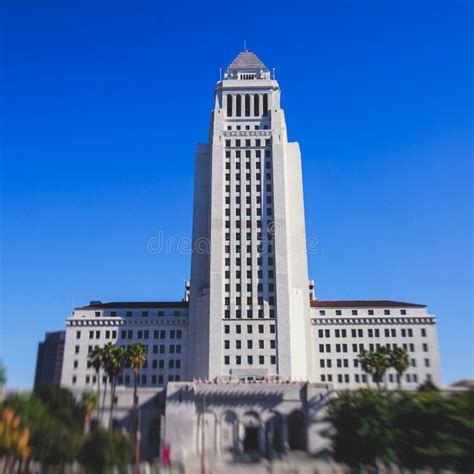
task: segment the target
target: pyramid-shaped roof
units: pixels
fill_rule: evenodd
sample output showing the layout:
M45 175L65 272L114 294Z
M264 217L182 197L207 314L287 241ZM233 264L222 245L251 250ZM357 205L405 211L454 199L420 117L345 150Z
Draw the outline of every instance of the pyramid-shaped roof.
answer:
M268 71L268 70L261 60L257 57L255 53L250 51L241 51L227 69L230 70L261 70Z

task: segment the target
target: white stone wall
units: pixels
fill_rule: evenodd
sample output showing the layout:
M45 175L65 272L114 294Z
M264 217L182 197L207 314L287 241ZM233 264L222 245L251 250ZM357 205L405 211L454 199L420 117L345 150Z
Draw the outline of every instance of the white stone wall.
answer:
M163 444L168 444L171 449L172 462L185 462L187 466L193 466L192 461L200 458L204 450L206 460L219 459L238 459L245 451L246 427L256 427L258 431L258 452L267 456L278 444L282 454L298 447L294 447L290 424L290 416L296 412L301 413L301 423L296 427L304 436L303 444L308 452L313 454L324 452L328 447L328 440L321 435L327 426L323 421L327 402L334 393L331 388L325 384L310 384L297 382L285 383L266 382L258 383L228 382L230 383L170 383L167 388L166 403L166 422ZM277 419L280 427L279 433L275 433L272 425ZM274 445L271 441L271 432L279 438Z
M209 258L193 255L191 276L189 376L211 378L223 375L242 377L246 375L268 376L278 374L284 378L307 379L312 359L306 348L309 335L308 279L305 245L305 232L300 155L297 144L288 144L284 114L280 106L280 91L277 81L266 79L243 80L227 79L216 84L215 107L212 113L209 144L198 147L196 158L193 240L194 252L198 241L209 239ZM269 113L263 114L266 100ZM239 115L236 110L238 102L241 106ZM232 110L227 109L232 100ZM267 240L270 232L273 240Z
M436 317L428 313L426 307L373 307L343 306L330 308L316 307L311 308L312 336L312 350L314 362L314 378L317 382L330 383L337 389L354 389L366 386L366 379L371 386L376 386L371 380L365 378L357 359L361 349L373 351L380 345L386 345L402 347L408 351L411 365L402 378L402 387L406 389L415 389L429 378L439 387L442 383L436 328ZM397 388L395 371L391 368L387 373L384 382L388 388Z
M188 308L158 308L135 308L131 309L111 308L76 309L71 317L66 320L66 333L61 385L73 389L95 389L98 382L94 369L88 366L88 353L96 346L102 347L109 342L120 346L126 347L137 341L148 345L147 366L139 370L140 386L147 387L164 387L169 380L186 380L186 375L188 328ZM118 385L133 385L133 379L130 369L125 369ZM103 383L105 375L101 373L101 382Z

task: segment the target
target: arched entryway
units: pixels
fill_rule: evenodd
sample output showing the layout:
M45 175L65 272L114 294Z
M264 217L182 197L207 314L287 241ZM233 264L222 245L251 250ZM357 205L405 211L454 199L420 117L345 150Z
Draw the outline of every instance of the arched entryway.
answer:
M249 412L244 415L243 421L244 431L243 446L244 452L260 452L261 448L260 432L260 420L258 415L254 412Z
M284 424L282 416L277 412L272 412L270 417L266 423L266 443L267 447L268 455L279 454L284 452Z
M221 422L221 447L223 451L234 451L238 450L238 419L235 413L231 411L226 411L222 417Z
M306 450L307 446L306 439L306 429L305 418L302 412L298 410L295 410L289 415L287 420L288 438L289 450Z

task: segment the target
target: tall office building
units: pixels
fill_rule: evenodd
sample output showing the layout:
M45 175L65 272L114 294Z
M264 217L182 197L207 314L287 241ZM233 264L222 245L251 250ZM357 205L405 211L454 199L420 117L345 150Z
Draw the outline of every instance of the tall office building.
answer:
M244 51L237 56L227 69L215 89L208 144L198 145L196 154L190 308L189 323L191 336L189 340L188 367L195 377L213 378L228 375L239 377L276 375L288 379L305 379L311 374L309 296L301 164L299 144L288 142L284 112L280 105L281 87L254 52Z
M208 144L198 145L196 154L191 279L187 284L184 301L112 302L91 301L89 305L76 308L67 323L61 384L79 390L93 388L100 381L86 358L95 346L103 346L110 342L125 347L138 341L147 345L147 364L140 370L139 387L166 387L169 382L183 382L197 379L222 380L308 380L314 383L328 383L337 388L357 388L371 382L358 364L358 354L363 350L373 351L382 346L406 348L410 357L410 367L404 376L403 387L414 389L428 378L439 385L441 381L435 316L428 313L426 305L386 300L331 301L314 299L313 286L308 277L301 164L298 144L288 142L284 113L280 105L280 87L268 69L253 52L243 51L233 60L215 89ZM129 387L133 382L131 371L126 367L118 380L118 386ZM386 375L386 384L393 389L397 386L395 371L391 368Z
M59 331L46 333L44 341L39 343L38 348L36 365L34 386L37 387L44 384L52 384L59 385L61 381L61 377L65 340L65 331Z

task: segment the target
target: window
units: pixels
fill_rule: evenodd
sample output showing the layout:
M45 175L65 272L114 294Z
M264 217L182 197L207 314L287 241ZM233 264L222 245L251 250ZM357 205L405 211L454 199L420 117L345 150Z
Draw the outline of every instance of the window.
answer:
M259 110L259 96L260 95L256 94L254 96L254 116L258 116L260 115Z
M232 95L227 95L227 116L230 117L232 116L232 99L233 99Z
M225 334L229 334L230 332L230 327L229 325L225 325L224 328L224 330Z
M132 312L131 311L127 311L126 313L126 317L132 317Z
M76 360L74 360L73 368L76 369L78 368L78 361Z
M148 311L143 311L142 314L143 317L147 317L148 315Z
M356 310L352 310L351 313L353 315L357 315L358 313L358 311Z
M384 315L390 315L390 310L389 309L385 309L384 311Z
M368 310L368 315L374 315L374 310Z
M80 339L81 335L81 331L76 331L76 339Z
M428 345L427 343L423 343L423 350L424 352L428 352Z
M79 347L77 344L75 347L75 354L79 354Z
M336 315L341 315L342 314L341 310L336 310Z
M95 317L100 317L100 311L96 311L95 313Z
M272 355L273 356L270 356L271 365L276 365L276 356Z
M259 355L259 365L264 365L264 357L263 355Z
M421 335L422 337L426 337L426 330L425 328L421 328Z
M322 316L326 315L325 314L325 310L319 310L319 314Z
M226 365L230 365L230 356L226 355L225 357L224 355L224 364Z
M239 117L241 116L241 111L242 99L241 95L237 95L236 98L236 116Z
M268 94L264 94L263 97L263 114L265 117L268 113Z
M406 315L407 314L405 309L401 309L400 312L401 315Z
M241 357L242 356L238 355L236 357L236 365L241 365Z

